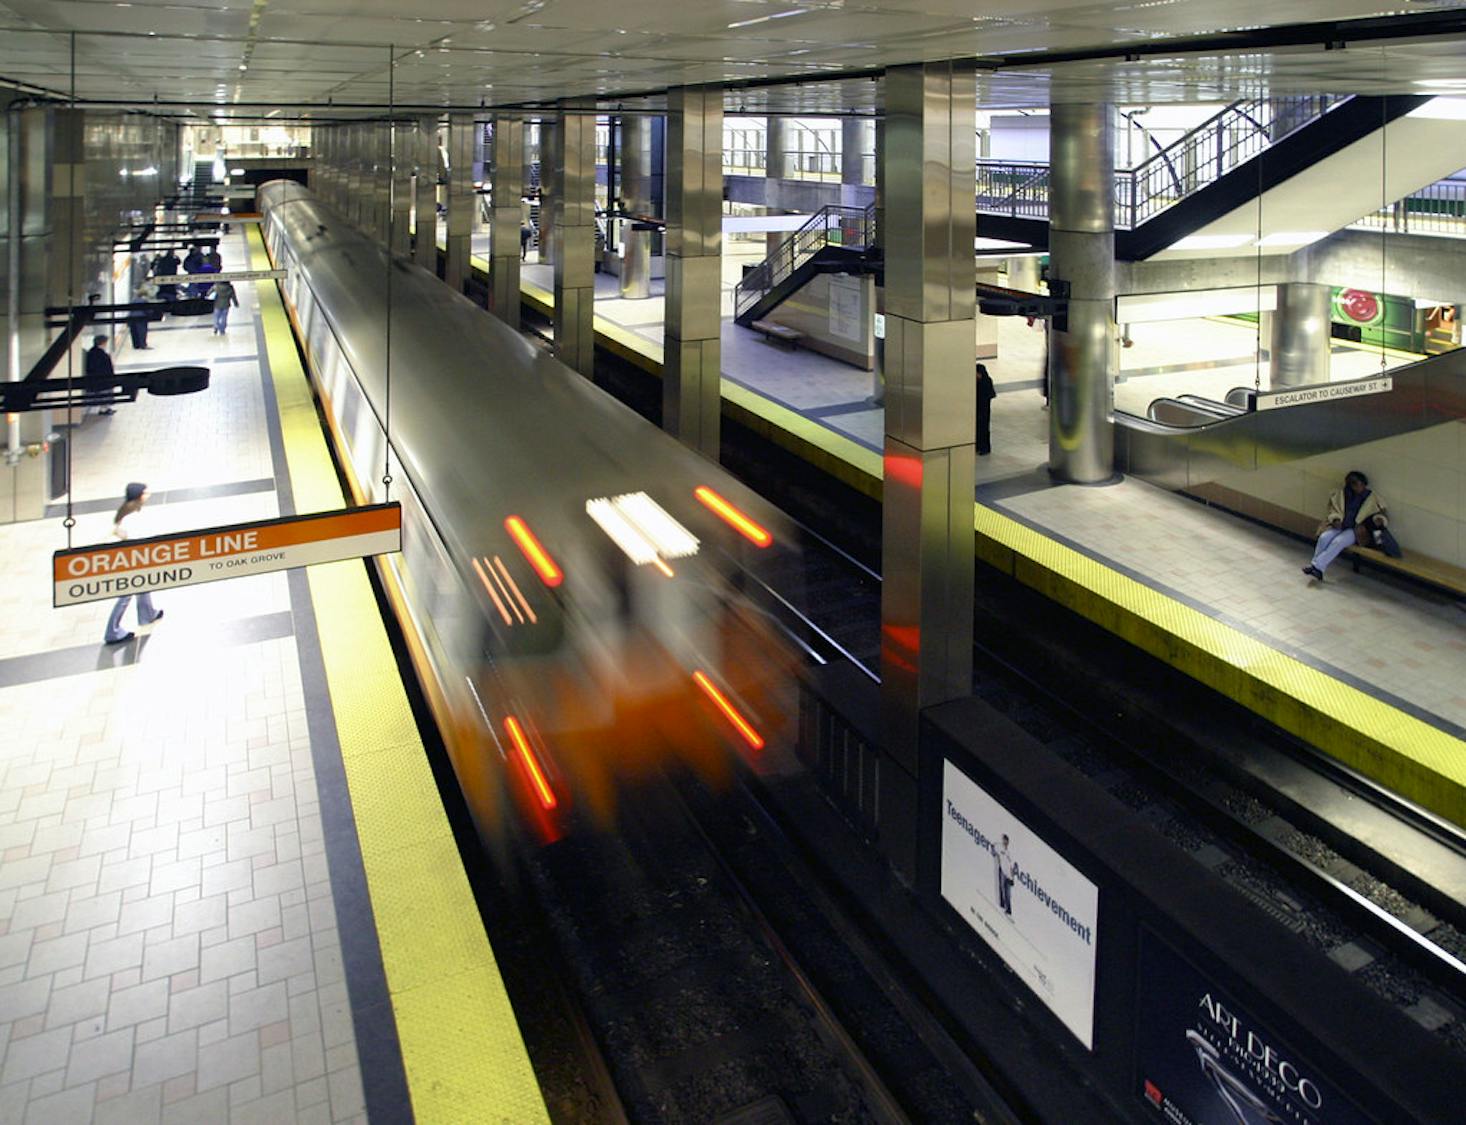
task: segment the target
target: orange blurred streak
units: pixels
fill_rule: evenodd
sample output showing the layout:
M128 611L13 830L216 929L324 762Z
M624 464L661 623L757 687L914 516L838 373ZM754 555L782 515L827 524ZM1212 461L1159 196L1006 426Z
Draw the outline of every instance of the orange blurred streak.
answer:
M500 557L496 555L493 559L493 563L506 584L509 590L522 608L530 623L537 623L537 617L523 594Z
M768 531L750 519L718 494L706 486L700 486L694 490L698 500L751 541L760 547L768 547L772 542L772 537Z
M693 679L714 704L734 726L750 746L756 750L764 748L765 741L743 717L732 704L701 670L693 672Z
M655 567L668 578L674 577L674 572L666 562L660 558L656 558L651 561Z
M555 808L558 802L548 783L519 723L512 715L505 718L505 728L528 772L541 804L547 810Z
M547 587L557 587L563 580L563 574L521 518L517 516L511 516L505 519L505 527Z
M473 558L472 563L483 584L501 615L506 625L511 626L515 623L510 616L493 584L491 583L478 558Z

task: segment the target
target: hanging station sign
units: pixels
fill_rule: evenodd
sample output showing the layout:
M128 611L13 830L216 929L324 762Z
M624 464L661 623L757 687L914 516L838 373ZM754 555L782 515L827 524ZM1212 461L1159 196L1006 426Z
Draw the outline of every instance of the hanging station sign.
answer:
M1393 386L1392 376L1382 376L1374 378L1295 387L1257 394L1256 399L1256 410L1261 411L1329 401L1334 401L1390 392Z
M58 607L322 563L401 551L401 505L393 503L234 525L58 551L53 556L53 606Z

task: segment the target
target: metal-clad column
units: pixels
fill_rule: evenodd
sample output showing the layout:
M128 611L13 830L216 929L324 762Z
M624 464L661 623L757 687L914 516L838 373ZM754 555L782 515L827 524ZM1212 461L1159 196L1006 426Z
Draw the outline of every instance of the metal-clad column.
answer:
M1328 382L1330 378L1331 344L1331 302L1329 286L1313 283L1292 282L1277 285L1276 309L1271 318L1270 349L1270 385L1275 388Z
M765 186L764 203L768 214L782 214L782 180L786 171L788 141L790 130L786 119L770 115L766 117ZM774 254L789 236L787 232L773 231L766 234L767 253Z
M447 129L449 170L446 196L447 226L444 281L457 292L462 292L468 278L474 206L477 202L473 192L472 166L475 122L470 114L452 114L449 119Z
M868 184L868 154L874 153L874 139L875 123L871 118L843 118L841 126L841 153L840 164L842 193L841 203L845 205L858 205L860 194L856 189Z
M718 459L721 388L720 348L721 314L722 152L723 111L721 86L676 87L668 92L667 175L667 230L663 397L663 428L716 463Z
M521 230L525 139L525 125L519 118L498 115L493 122L491 185L492 212L490 238L489 310L516 330L520 324Z
M392 175L390 204L391 212L391 227L388 240L390 253L405 258L411 255L411 229L413 201L413 179L415 164L414 154L417 128L413 121L394 121L389 126L389 142L391 146Z
M885 75L884 165L886 378L884 478L881 684L883 745L900 770L883 771L882 832L898 870L914 873L915 809L919 716L928 707L971 693L974 559L975 397L973 346L975 299L974 237L975 74L970 63L948 62L888 68Z
M1051 105L1050 279L1069 286L1066 330L1059 331L1049 322L1050 410L1049 469L1055 479L1075 483L1100 483L1113 477L1113 433L1111 419L1114 375L1119 363L1115 319L1113 105L1105 103Z
M594 301L594 270L595 113L588 107L577 113L578 107L564 102L556 130L553 187L554 347L560 361L589 377L594 367L593 305Z
M390 125L379 122L372 125L370 131L371 159L371 175L369 187L372 209L370 232L375 239L384 246L388 243L391 187Z
M437 267L436 234L437 228L436 202L437 198L437 121L435 117L425 117L418 119L415 140L414 242L414 262L435 274Z
M347 171L346 208L349 220L360 230L364 228L365 209L363 196L364 192L365 171L363 127L359 124L353 124L347 128Z
M539 205L538 256L539 265L553 265L555 251L555 234L556 216L555 211L556 181L560 160L558 145L560 131L556 122L552 120L542 120L539 125L540 200Z
M646 115L632 114L622 117L621 158L622 162L621 193L625 209L634 214L650 214L652 210L651 187L652 119ZM620 265L620 295L624 298L650 298L652 230L635 228L636 224L629 220L622 223L622 259Z

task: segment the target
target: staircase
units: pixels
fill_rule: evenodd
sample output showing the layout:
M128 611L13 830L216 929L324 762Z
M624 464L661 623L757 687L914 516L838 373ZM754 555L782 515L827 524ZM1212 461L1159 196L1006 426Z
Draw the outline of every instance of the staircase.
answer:
M1201 189L1217 181L1276 142L1318 119L1347 99L1341 96L1324 95L1252 99L1233 103L1139 165L1115 172L1116 228L1132 230ZM977 210L982 213L1034 219L1048 219L1050 165L1030 162L979 160L977 164Z
M745 327L765 316L819 273L866 273L877 267L877 260L873 255L875 235L875 209L828 205L821 208L759 264L749 269L735 288L733 301L735 322Z
M1422 123L1407 118L1431 99L1424 96L1299 96L1248 100L1234 103L1138 166L1115 173L1116 258L1142 261L1170 248L1192 234L1211 234L1218 219L1252 203L1261 195L1291 189L1326 171L1334 186L1323 189L1331 208L1349 208L1353 195L1373 192L1373 207L1378 207L1379 168L1368 182L1359 177L1359 144L1391 125L1391 150L1440 145L1435 139L1421 141ZM1048 164L986 160L978 162L976 204L982 234L1046 246L1050 187ZM1237 253L1252 252L1247 238L1208 239ZM1328 229L1335 229L1372 209L1366 199L1354 213ZM1323 225L1295 224L1287 229L1323 229Z
M202 209L212 204L217 204L221 201L218 186L214 178L214 162L212 158L208 160L199 160L195 162L193 176L189 190L180 198L181 205L190 209Z

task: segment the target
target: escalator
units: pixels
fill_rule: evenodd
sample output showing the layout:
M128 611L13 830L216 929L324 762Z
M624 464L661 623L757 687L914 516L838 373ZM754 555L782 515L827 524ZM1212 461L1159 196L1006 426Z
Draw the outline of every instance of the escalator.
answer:
M1392 388L1381 393L1350 395L1350 389L1364 389L1374 378L1329 383L1337 398L1279 409L1257 409L1257 394L1250 388L1233 388L1224 402L1187 394L1151 402L1145 418L1118 410L1114 411L1115 465L1118 470L1173 490L1196 491L1235 471L1256 470L1392 437L1466 418L1466 353L1465 349L1423 359L1390 372Z

